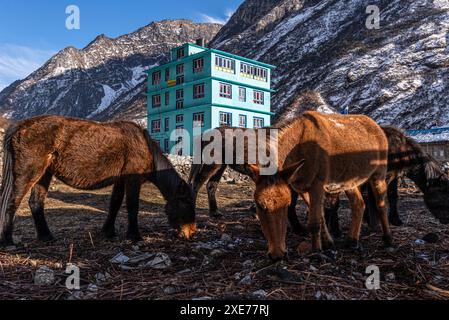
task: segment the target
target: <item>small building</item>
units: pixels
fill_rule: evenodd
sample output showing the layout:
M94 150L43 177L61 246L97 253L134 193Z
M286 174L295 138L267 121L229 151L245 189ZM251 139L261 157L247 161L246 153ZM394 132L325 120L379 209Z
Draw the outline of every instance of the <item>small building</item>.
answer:
M148 78L148 129L153 139L159 142L163 151L167 153L180 153L186 150L179 150L179 143L182 138L173 139L173 130L186 131L190 137L190 154L193 154L193 126L201 127L201 132L221 126L230 126L246 128L258 128L270 125L271 113L271 73L274 66L221 51L204 47L203 43L197 41L197 44L187 43L171 50L170 62L147 70Z
M426 152L442 163L449 162L449 127L444 127L440 128L436 128L423 130L411 130L407 131L407 134L420 143L420 144Z

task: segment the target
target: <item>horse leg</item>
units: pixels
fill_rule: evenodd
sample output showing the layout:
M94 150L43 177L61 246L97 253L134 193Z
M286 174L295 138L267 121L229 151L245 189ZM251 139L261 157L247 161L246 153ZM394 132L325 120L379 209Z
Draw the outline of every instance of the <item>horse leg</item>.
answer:
M226 165L222 165L220 169L210 178L206 186L208 196L209 210L209 216L213 218L219 217L223 215L221 213L218 209L216 198L216 192L220 181L223 174L226 169Z
M383 240L386 246L392 246L392 237L388 219L387 211L386 207L385 198L387 190L387 184L385 179L371 179L370 183L376 203L380 220L383 233Z
M116 218L122 204L125 192L125 186L123 180L118 180L114 185L112 193L110 202L108 215L106 220L102 228L102 232L105 237L109 239L113 238L116 234L115 229L115 224Z
M126 183L126 202L128 213L128 227L127 238L133 242L137 242L142 240L139 230L138 225L139 198L140 195L141 183L140 179L134 179L130 178Z
M365 221L368 225L371 231L378 231L379 227L379 220L378 216L379 216L377 207L376 202L372 188L368 183L367 183L361 186L361 188L363 197L365 202L365 206L364 219Z
M388 200L389 206L389 220L392 225L397 226L401 226L403 223L400 218L398 212L397 208L398 196L398 182L399 178L397 176L396 178L392 180L388 186L387 193Z
M288 208L288 218L292 231L296 234L301 235L305 234L306 231L299 221L298 217L296 213L296 207L298 199L299 196L297 192L292 189L291 190L291 202L289 207Z
M40 180L36 183L34 187L32 188L31 193L29 200L29 205L35 225L38 240L42 241L47 242L54 240L54 238L49 228L44 215L44 203L48 193L48 189L50 185L52 177L51 172L47 170Z
M362 195L359 188L355 188L350 190L345 191L350 203L352 215L351 224L348 236L346 243L349 248L358 249L359 247L359 240L361 227L363 219L363 214L365 210L365 203Z
M310 202L308 220L308 228L311 235L312 241L312 249L318 251L322 249L322 239L323 239L325 247L333 247L333 242L332 238L329 233L325 223L323 207L324 193L323 185L320 183L315 183L311 188L309 194ZM323 232L323 235L320 234Z
M337 238L341 237L342 234L339 225L338 211L340 204L339 194L326 194L324 209L325 211L325 217L326 223L332 235Z
M13 244L13 234L15 214L27 192L32 188L37 181L39 181L42 175L36 172L35 174L31 173L15 175L15 178L11 177L2 181L8 185L2 185L2 199L1 210L6 212L1 214L4 218L0 226L1 230L0 245L9 245ZM8 172L7 175L13 175L13 172Z

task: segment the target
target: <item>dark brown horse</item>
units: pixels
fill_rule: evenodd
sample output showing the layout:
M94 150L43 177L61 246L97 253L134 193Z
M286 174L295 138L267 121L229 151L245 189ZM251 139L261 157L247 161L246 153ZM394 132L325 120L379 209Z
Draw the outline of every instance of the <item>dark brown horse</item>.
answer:
M397 226L403 224L397 211L398 193L398 178L401 174L409 178L416 184L423 194L425 204L428 209L442 224L449 224L449 178L437 161L424 151L420 145L397 128L389 127L382 127L387 136L389 143L388 166L387 181L388 185L389 217L390 223ZM326 204L326 219L331 231L334 235L340 233L338 222L339 197L337 195L333 197L328 197ZM363 188L366 190L365 195L365 201L367 205L367 211L365 215L371 227L376 228L378 223L377 218L377 211L373 202L373 197L369 188Z
M169 161L162 153L157 144L150 139L147 131L130 122L122 122L100 123L91 121L55 116L42 116L15 123L7 130L4 141L4 159L0 205L0 239L3 244L12 244L13 223L15 214L26 193L31 190L29 204L35 223L38 239L45 241L54 239L44 218L44 202L53 176L71 187L86 190L92 190L114 185L108 215L102 230L106 237L115 236L115 220L125 194L129 221L127 237L135 242L141 238L138 228L139 193L143 182L150 181L157 186L167 201L166 211L170 225L180 231L182 235L188 238L194 233L196 227L194 221L195 217L193 192L189 185L182 180Z

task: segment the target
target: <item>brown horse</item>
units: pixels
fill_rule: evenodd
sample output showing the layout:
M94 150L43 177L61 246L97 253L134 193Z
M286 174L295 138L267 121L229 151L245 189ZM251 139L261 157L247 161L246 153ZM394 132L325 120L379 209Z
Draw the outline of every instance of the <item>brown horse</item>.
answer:
M399 129L387 126L382 127L389 141L388 166L387 180L388 186L389 218L390 223L394 225L401 225L402 223L397 210L398 192L398 176L403 175L414 181L423 194L424 202L429 211L443 224L449 224L449 177L441 168L438 162L423 150L421 146L414 140L406 135ZM328 197L326 209L326 220L333 234L339 234L338 218L339 198L337 194L335 197ZM377 218L377 211L374 204L370 189L366 187L366 197L367 211L365 215L371 227L376 228L378 223Z
M48 241L53 239L44 216L44 202L53 176L71 187L86 190L92 190L114 185L107 219L102 230L106 237L113 237L115 233L115 220L122 203L125 193L129 223L127 237L134 241L141 239L138 226L139 193L143 182L150 181L157 186L167 201L166 211L170 225L180 231L182 235L188 238L194 233L196 227L194 222L195 214L193 193L189 185L182 180L169 161L163 154L155 142L150 139L147 131L130 122L121 122L101 123L78 119L55 116L41 116L16 123L7 130L4 142L4 160L0 206L0 241L4 244L12 243L13 224L15 213L26 193L31 190L29 203L39 240Z
M322 239L325 246L331 246L333 241L326 227L323 211L323 204L325 193L346 193L351 204L353 218L347 242L353 245L358 242L365 204L358 186L368 182L374 192L384 235L383 239L388 246L392 241L385 203L388 142L383 130L371 119L365 116L357 116L327 115L316 112L305 112L302 116L292 121L280 130L278 141L278 155L280 171L276 175L264 176L259 174L260 169L258 165L249 165L256 179L255 198L258 216L261 223L263 232L269 243L269 255L274 259L282 258L285 253L285 228L287 216L287 209L291 203L291 194L289 185L297 192L302 194L309 208L308 227L312 237L312 248L319 251L322 247Z

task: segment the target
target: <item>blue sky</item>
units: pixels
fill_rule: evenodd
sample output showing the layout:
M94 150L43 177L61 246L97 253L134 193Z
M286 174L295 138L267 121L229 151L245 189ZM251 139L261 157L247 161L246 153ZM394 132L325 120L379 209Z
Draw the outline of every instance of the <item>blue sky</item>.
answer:
M154 21L169 19L187 18L197 22L214 22L225 23L244 0L172 0L168 1L150 0L111 0L107 1L99 0L38 0L34 1L26 0L0 0L0 90L15 80L23 78L39 67L55 53L68 46L83 48L98 35L103 33L110 37L116 37L133 31ZM80 10L80 30L68 30L65 25L67 17L66 8L70 5L77 5Z

